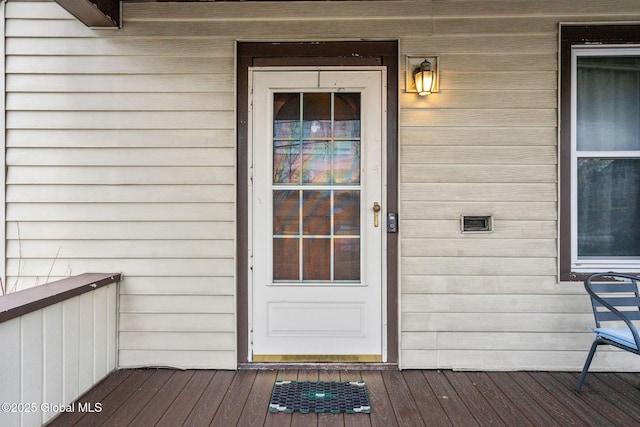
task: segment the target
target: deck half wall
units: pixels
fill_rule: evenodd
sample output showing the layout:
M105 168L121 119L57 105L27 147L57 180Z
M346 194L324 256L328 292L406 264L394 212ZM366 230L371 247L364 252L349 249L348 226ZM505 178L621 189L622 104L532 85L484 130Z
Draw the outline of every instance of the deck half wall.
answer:
M2 385L0 389L0 426L41 426L63 411L80 396L117 368L117 302L119 274L82 274L77 276L60 280L0 297L0 376Z

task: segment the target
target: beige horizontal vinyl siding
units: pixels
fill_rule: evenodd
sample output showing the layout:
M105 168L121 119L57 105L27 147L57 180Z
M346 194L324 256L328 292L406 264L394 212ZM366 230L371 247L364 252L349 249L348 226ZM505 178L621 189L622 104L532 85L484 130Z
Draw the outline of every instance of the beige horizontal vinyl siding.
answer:
M225 368L235 367L235 92L234 45L236 41L399 40L401 65L399 102L401 278L401 367L406 368L512 369L579 369L590 341L588 302L580 284L557 284L557 30L559 21L640 21L640 4L635 0L584 2L576 0L462 0L456 1L394 0L387 1L293 2L124 2L122 30L97 30L84 27L54 2L9 2L6 7L7 163L7 271L10 282L24 288L60 276L91 270L121 271L120 366L155 365ZM404 92L404 59L406 55L439 55L441 93L422 98ZM494 215L494 232L487 234L460 234L460 215ZM603 350L593 368L634 369L634 361L618 352Z
M393 0L372 2L261 2L123 3L123 29L98 30L85 27L55 3L10 1L7 6L7 182L8 274L17 287L27 287L58 277L85 271L123 271L125 278L121 283L119 337L121 366L151 365L220 368L235 368L235 217L236 213L235 78L234 48L236 40L279 40L331 38L338 39L385 38L395 38L412 27L431 31L430 1L420 1L424 13L416 15L415 2Z
M54 2L8 2L7 7L7 204L7 282L19 290L61 277L89 271L120 271L124 273L119 301L119 366L173 366L189 368L235 368L235 183L234 40L210 38L195 41L172 37L148 37L143 31L134 38L119 30L95 30L86 28Z
M494 1L432 1L433 22L430 32L401 35L402 54L439 55L440 93L421 98L409 93L400 93L401 297L401 364L403 368L514 369L580 370L593 337L587 328L593 323L588 299L580 283L557 283L558 149L557 142L558 50L558 23L568 21L637 21L640 17L640 4L631 0L595 4L570 0L533 2L498 0ZM605 350L594 369L637 369L637 361L621 352ZM461 215L493 215L495 229L489 233L461 233Z

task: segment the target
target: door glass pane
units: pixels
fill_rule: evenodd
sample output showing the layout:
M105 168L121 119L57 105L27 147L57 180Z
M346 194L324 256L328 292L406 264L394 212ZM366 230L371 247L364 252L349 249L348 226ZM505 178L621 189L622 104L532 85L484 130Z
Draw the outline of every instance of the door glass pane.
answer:
M299 207L300 203L298 190L279 190L273 192L273 199L274 219L273 224L274 228L273 232L275 236L284 235L298 235L300 231L300 211Z
M274 183L299 183L301 176L300 138L301 132L300 110L301 108L300 101L300 94L296 93L276 93L274 96L274 114L273 167Z
M273 218L274 282L358 282L361 276L360 217L361 204L360 105L360 93L274 93L273 169Z
M339 138L345 138L349 139L356 138L360 138L360 128L361 124L360 119L360 93L341 93L335 95L335 112L334 133L334 137Z
M359 236L360 232L360 191L336 191L334 195L334 235L344 235Z
M333 161L333 182L337 184L356 184L360 182L360 138L361 134L360 109L360 93L342 93L335 96L335 111L334 134Z
M327 238L305 238L303 241L303 280L327 281L331 279L331 253L330 248L331 240Z
M330 184L331 178L331 141L319 140L321 141L304 141L303 146L303 183L312 184Z
M274 281L297 281L300 279L299 268L299 240L294 238L274 238L273 243L273 269Z
M344 239L335 239L335 280L354 281L360 279L360 239L355 239L348 238Z
M274 138L278 139L283 138L289 138L300 139L300 93L276 93L274 96Z
M303 134L304 138L327 138L331 136L331 127L332 123L331 116L331 103L332 97L330 93L305 93L303 96Z
M358 184L360 181L360 141L334 141L333 166L333 175L335 184Z
M578 160L578 255L582 257L640 257L640 159L606 159L590 158Z
M299 182L301 177L300 150L300 144L289 141L283 141L279 140L274 142L274 183L295 183Z
M303 231L304 235L319 235L328 236L331 232L331 191L303 191Z

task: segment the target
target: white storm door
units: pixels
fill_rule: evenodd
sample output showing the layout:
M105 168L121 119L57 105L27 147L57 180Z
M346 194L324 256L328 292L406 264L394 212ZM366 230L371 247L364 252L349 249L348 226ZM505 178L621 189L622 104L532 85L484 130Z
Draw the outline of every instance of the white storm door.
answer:
M384 361L383 265L384 208L383 204L385 103L383 84L386 80L384 68L351 71L314 69L296 71L250 68L250 134L252 151L251 168L251 235L250 361Z

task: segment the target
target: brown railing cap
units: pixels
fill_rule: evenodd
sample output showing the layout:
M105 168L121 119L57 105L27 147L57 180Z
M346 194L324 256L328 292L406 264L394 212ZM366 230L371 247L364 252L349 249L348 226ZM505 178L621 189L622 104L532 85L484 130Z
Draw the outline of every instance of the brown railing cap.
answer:
M0 323L4 322L23 315L87 292L114 283L119 282L122 278L122 273L86 273L59 280L27 289L0 296Z

